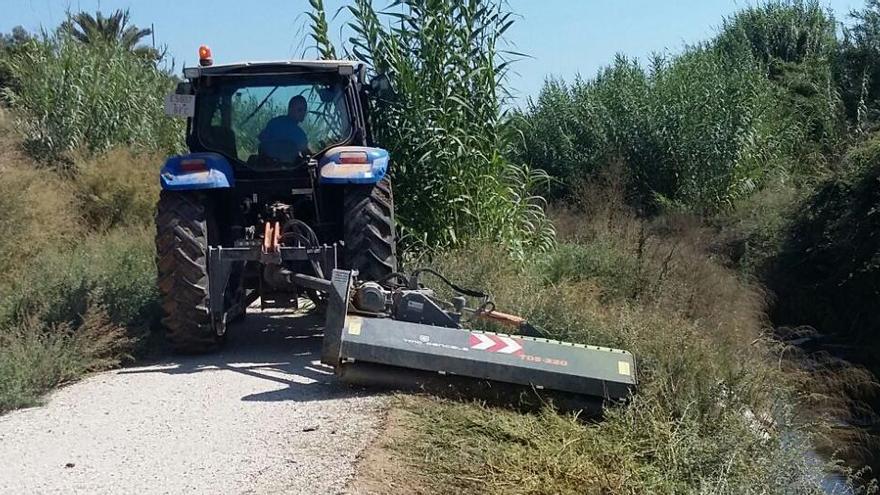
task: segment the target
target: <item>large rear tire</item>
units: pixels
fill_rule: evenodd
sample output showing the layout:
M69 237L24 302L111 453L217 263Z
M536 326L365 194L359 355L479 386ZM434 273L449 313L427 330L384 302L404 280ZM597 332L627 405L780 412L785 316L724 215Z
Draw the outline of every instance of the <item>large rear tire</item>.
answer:
M386 176L376 184L347 186L344 196L344 211L343 215L345 264L347 268L358 270L360 280L377 281L397 270L396 243L393 198L390 179Z
M195 192L183 192L161 191L156 218L156 240L158 279L163 315L162 322L166 329L166 341L175 352L186 353L203 353L213 351L222 346L225 340L225 333L221 336L214 330L208 310L208 270L207 266L209 239L215 236L212 214L206 195Z

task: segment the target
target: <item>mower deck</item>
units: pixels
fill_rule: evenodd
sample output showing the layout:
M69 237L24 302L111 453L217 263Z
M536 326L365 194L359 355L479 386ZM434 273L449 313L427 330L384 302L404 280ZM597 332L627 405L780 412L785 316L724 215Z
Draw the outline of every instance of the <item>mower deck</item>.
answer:
M335 269L328 303L322 361L336 368L340 375L346 366L362 363L445 374L583 395L612 400L628 398L636 386L635 365L632 353L620 350L561 342L553 340L407 322L381 317L370 317L349 313L348 304L351 279L349 272Z

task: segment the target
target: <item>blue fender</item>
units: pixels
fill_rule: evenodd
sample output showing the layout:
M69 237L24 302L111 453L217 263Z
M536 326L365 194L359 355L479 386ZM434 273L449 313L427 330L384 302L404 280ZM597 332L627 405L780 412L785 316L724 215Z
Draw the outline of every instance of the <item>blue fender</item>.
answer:
M198 190L234 187L235 181L233 169L228 160L218 153L193 153L185 155L178 155L170 157L161 169L160 178L161 187L165 190Z
M319 162L319 181L323 184L374 184L379 182L387 173L389 162L389 152L380 148L353 146L341 146L332 148L326 152Z

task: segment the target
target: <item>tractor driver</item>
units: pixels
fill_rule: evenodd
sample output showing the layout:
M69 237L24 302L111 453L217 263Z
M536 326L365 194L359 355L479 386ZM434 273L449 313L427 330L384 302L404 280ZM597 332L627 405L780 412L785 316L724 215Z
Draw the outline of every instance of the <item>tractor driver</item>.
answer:
M289 100L287 114L275 117L269 121L263 131L259 134L260 148L261 153L273 159L286 162L294 161L301 152L309 152L307 135L300 125L304 120L308 112L307 101L302 95L296 95Z

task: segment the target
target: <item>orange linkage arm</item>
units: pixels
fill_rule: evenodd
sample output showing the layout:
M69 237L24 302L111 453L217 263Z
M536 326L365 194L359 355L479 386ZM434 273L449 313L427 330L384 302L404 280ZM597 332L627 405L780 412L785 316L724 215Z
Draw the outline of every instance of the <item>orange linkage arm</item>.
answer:
M271 222L266 222L264 228L263 251L265 253L271 252L272 248L272 244L274 240L274 235L273 235Z
M475 315L478 318L493 321L513 329L517 329L527 321L524 318L514 315L504 313L492 310L494 311L479 313Z

